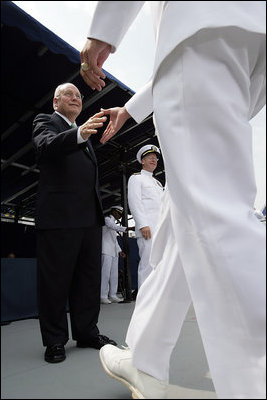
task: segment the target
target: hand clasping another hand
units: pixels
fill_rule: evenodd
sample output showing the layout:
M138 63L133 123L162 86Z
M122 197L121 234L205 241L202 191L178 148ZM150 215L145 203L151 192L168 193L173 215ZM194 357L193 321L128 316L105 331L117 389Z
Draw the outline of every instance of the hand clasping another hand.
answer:
M108 124L100 140L100 141L103 145L105 143L114 136L131 116L127 111L125 107L124 106L122 107L117 107L106 109L102 109L101 107L101 111L103 111L105 115L109 115L110 119Z

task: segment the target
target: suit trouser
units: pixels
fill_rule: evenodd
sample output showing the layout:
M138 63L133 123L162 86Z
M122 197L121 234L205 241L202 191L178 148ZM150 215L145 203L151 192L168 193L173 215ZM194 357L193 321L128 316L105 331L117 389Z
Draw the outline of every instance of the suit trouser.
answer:
M73 340L85 341L96 336L99 332L97 325L100 308L101 262L102 226L90 228L64 229L44 230L37 231L37 253L38 275L38 291L39 319L43 343L46 346L60 343L64 344L69 340L67 314L66 310L67 300L69 300L69 306L72 335Z
M101 298L105 298L105 300L108 296L112 297L116 297L118 285L118 257L114 257L106 254L102 254L102 264L101 287Z
M139 289L151 272L152 270L149 259L150 258L152 239L147 239L147 240L142 237L138 237L137 240L138 247L139 251L140 260L138 266L138 289Z
M159 379L168 380L170 356L178 338L185 315L192 299L211 374L218 398L265 398L265 280L265 228L253 213L256 188L253 168L251 127L248 120L254 109L260 109L260 96L265 86L265 44L262 36L232 28L224 29L203 30L182 43L163 62L155 79L153 90L154 117L164 161L170 197L169 212L163 212L152 246L153 263L156 267L139 291L135 309L127 334L126 341L133 353L133 362L136 367Z

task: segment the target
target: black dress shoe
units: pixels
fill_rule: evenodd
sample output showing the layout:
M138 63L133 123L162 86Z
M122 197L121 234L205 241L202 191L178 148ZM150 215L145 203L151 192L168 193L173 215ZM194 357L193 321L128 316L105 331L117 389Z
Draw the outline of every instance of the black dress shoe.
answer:
M92 347L90 348L101 349L104 345L108 344L111 344L115 346L117 346L117 343L106 336L98 334L95 338L91 339L88 341L77 341L77 347L83 348Z
M56 345L47 346L44 357L46 362L52 363L56 363L64 361L66 358L64 345L62 344L54 344Z

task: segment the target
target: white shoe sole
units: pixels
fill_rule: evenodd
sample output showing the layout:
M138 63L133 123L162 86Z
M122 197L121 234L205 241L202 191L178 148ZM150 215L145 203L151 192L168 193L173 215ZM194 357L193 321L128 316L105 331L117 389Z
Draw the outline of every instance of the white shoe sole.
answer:
M106 373L111 377L117 380L127 386L127 387L132 393L132 398L135 399L145 399L145 398L136 388L132 386L130 382L129 382L125 379L111 372L106 365L104 360L102 357L101 350L103 349L100 349L99 354L100 360L103 367Z

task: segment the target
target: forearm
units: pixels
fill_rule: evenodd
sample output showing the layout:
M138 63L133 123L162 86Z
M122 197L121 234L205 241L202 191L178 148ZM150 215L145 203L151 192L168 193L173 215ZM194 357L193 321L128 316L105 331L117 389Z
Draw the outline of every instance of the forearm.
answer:
M111 53L115 52L121 41L127 31L145 2L143 1L98 1L89 30L87 37L100 40L109 44L112 46Z
M130 100L124 106L129 115L138 123L139 123L149 115L153 112L153 108L152 85L152 80L150 80L137 92L136 92L134 96L132 96Z
M113 230L115 231L124 232L126 231L126 227L118 225L116 223L111 220L112 219L108 217L106 218L105 219L105 224L108 228Z

